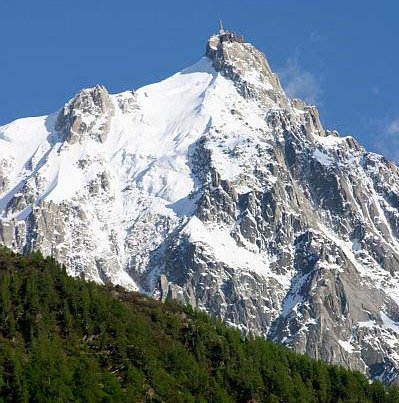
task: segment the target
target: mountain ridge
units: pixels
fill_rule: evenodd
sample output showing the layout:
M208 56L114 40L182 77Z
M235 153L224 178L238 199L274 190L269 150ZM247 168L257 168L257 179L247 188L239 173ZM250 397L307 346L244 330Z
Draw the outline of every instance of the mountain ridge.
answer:
M14 250L24 252L38 249L64 263L72 275L81 275L98 282L120 284L129 289L140 290L159 298L173 297L216 316L245 333L251 331L314 357L348 366L389 383L395 381L399 372L398 324L399 320L399 242L399 169L382 157L365 151L355 140L323 129L316 108L287 97L263 54L248 43L227 39L220 33L209 38L205 56L198 63L167 79L132 92L111 95L101 86L83 90L59 112L48 117L18 121L0 128L0 193L0 242Z

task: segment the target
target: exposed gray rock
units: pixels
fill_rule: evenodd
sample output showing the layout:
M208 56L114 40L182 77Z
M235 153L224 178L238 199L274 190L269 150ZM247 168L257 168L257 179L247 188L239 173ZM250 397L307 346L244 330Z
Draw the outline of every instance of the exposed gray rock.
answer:
M82 141L85 135L88 135L94 139L103 143L105 140L109 130L110 120L114 112L114 108L105 87L97 85L96 87L83 90L76 95L74 99L67 103L59 113L55 128L58 132L62 133L64 141L70 144Z

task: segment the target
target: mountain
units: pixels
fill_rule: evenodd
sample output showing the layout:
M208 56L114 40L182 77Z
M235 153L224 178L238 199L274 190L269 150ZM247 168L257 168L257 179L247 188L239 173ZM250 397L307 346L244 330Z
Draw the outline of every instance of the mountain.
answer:
M37 252L27 256L17 256L2 248L0 256L0 402L116 402L317 402L398 402L399 389L394 387L386 388L379 382L371 383L361 374L295 354L262 338L243 339L239 331L231 329L201 313L167 300L165 304L140 294L125 291L121 288L106 287L67 276L64 270L51 258L44 258Z
M199 62L163 81L132 91L111 95L101 86L81 91L59 111L48 116L18 120L0 128L0 242L15 251L26 253L39 250L66 265L70 274L103 283L119 284L128 289L141 291L163 300L170 296L217 317L244 333L253 332L314 358L340 364L388 383L399 381L399 172L396 166L381 156L368 152L353 139L322 128L316 107L288 98L263 54L235 33L222 31L208 39L205 55Z

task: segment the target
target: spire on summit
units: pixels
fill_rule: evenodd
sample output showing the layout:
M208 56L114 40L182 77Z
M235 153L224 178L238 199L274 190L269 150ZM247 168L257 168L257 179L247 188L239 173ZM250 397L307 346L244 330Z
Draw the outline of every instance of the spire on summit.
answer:
M223 26L222 20L220 17L219 24L219 35L221 35L225 33Z

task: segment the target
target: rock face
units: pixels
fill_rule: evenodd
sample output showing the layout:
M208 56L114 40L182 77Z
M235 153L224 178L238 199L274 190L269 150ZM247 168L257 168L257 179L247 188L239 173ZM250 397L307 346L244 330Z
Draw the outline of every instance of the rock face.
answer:
M103 283L110 282L149 293L160 299L176 298L217 316L245 332L254 332L316 358L345 365L387 382L396 382L399 372L399 172L396 166L381 156L367 152L353 139L323 129L316 108L300 101L288 99L262 53L248 43L221 39L221 35L213 35L208 41L205 57L193 66L159 83L116 95L109 95L104 87L83 90L58 113L40 118L22 119L0 128L0 242L19 252L39 249L65 263L70 273Z
M114 108L109 96L105 88L101 86L97 86L94 88L82 90L76 97L66 104L58 116L55 128L57 132L62 134L64 140L69 144L73 144L77 142L84 143L85 136L89 136L93 139L103 143L105 142L110 126L110 120L114 112Z

